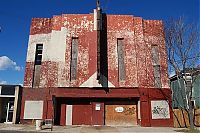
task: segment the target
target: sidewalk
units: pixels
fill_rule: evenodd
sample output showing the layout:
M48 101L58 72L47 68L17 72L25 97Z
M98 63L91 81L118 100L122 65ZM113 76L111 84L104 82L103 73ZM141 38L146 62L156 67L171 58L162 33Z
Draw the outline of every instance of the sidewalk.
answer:
M54 126L52 131L49 129L44 129L39 131L35 130L35 126L33 125L24 125L18 124L14 125L10 124L0 124L0 132L3 131L8 131L29 132L45 132L62 133L99 133L137 133L141 132L146 133L152 132L153 133L157 132L162 133L177 133L178 130L181 130L181 128L177 128L161 127L124 127L116 126L118 127L110 126Z

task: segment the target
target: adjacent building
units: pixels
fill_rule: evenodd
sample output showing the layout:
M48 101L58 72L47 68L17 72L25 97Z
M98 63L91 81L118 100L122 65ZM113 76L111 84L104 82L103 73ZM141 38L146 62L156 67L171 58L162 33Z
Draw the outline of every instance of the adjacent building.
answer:
M60 125L121 125L162 126L173 126L173 118L171 110L171 94L167 72L167 59L163 29L163 22L159 20L145 20L140 17L135 17L131 15L110 15L103 13L99 6L91 14L65 14L53 16L52 18L33 18L31 24L26 63L21 113L21 123L30 123L34 120L39 119L54 119L54 123Z
M200 64L198 67L194 68L186 68L184 73L183 74L181 70L182 75L175 75L170 78L170 85L173 93L172 94L172 106L174 111L174 115L176 115L176 118L174 118L174 127L185 127L190 125L189 123L188 112L185 110L188 109L188 97L186 97L186 93L188 92L188 88L191 87L192 89L191 101L192 103L194 114L194 125L196 126L200 126Z
M15 124L19 122L20 120L21 101L22 93L22 87L19 85L0 85L0 123L8 123Z
M183 109L187 108L187 99L185 97L187 88L186 88L185 84L185 80L183 79L184 75L183 77L179 77L176 75L175 75L170 78L170 85L173 93L172 98L173 99L172 102L173 108L178 109L178 108L181 109L181 108ZM198 67L194 68L188 68L185 70L186 75L191 76L190 78L192 87L192 101L194 108L199 109L200 107L200 64ZM192 78L194 79L191 79Z

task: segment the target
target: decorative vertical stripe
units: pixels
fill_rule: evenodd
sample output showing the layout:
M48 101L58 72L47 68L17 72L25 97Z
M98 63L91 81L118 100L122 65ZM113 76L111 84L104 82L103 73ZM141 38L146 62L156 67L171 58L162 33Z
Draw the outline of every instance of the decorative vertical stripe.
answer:
M72 125L72 105L66 105L66 125Z
M94 30L97 30L97 11L98 10L94 9Z

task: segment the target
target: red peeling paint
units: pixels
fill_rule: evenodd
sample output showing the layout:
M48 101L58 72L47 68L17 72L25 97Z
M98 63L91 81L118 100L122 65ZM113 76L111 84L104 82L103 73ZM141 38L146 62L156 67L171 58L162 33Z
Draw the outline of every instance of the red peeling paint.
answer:
M25 100L40 100L44 101L43 115L43 119L52 118L54 112L53 107L53 98L62 99L59 104L61 113L59 120L61 125L66 125L66 102L68 99L79 100L88 100L87 108L85 105L75 105L73 115L74 119L73 123L77 124L87 124L92 125L97 124L104 125L104 110L95 114L94 105L99 102L103 107L106 102L107 101L115 99L119 100L126 99L131 99L135 101L140 101L141 105L141 121L137 120L141 126L172 126L173 115L170 109L170 119L154 120L151 117L151 100L166 100L171 101L171 93L169 88L167 72L167 59L163 29L163 25L162 21L156 20L145 20L140 17L136 17L129 15L106 15L106 29L107 31L106 38L102 38L107 44L107 51L101 55L107 56L107 64L100 64L107 66L108 82L113 85L112 87L108 86L101 87L93 86L79 87L94 75L97 71L97 32L94 28L94 14L64 14L59 16L53 16L53 18L36 18L32 19L30 34L32 36L38 36L41 34L48 34L51 40L45 43L43 52L47 51L46 46L48 46L53 37L51 33L58 31L63 32L66 40L59 40L64 42L66 46L63 55L64 61L48 60L42 60L40 78L40 83L39 88L33 88L34 61L31 62L27 59L24 81L24 89L22 103L21 122L31 122L23 119ZM154 75L152 63L151 46L153 45L157 45L159 49L159 55L160 61L162 89L154 87ZM118 38L124 38L124 53L125 71L126 77L124 81L119 81L118 68L117 41ZM70 79L71 47L73 37L78 38L78 49L77 72L77 79L72 81ZM87 119L81 120L77 114L81 111L86 112L85 114L88 115ZM56 46L56 42L50 45L55 45L55 54L57 51ZM28 52L28 54L33 54L33 52ZM49 56L44 53L43 56ZM37 44L31 43L32 46ZM28 55L32 57L36 55ZM97 80L96 84L99 83Z

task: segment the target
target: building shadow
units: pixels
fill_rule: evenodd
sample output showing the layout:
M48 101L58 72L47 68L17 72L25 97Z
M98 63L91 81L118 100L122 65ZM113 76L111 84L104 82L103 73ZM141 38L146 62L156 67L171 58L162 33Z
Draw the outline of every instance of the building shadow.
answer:
M103 87L108 87L108 61L107 46L108 45L107 40L107 17L105 13L102 13L102 29L100 33L100 77L99 82L102 86Z

